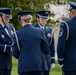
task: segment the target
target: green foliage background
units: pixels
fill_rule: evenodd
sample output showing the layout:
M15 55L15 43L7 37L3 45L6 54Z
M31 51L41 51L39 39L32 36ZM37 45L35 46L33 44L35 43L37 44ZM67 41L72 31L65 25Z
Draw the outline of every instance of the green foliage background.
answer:
M20 24L19 24L17 19L18 17L16 13L17 12L23 10L30 10L34 11L33 17L34 16L33 20L33 24L37 23L36 22L36 18L35 14L36 16L35 11L38 10L43 10L44 9L44 5L47 4L48 4L47 7L48 9L49 7L49 3L56 3L61 4L62 2L61 3L62 0L0 0L0 7L8 7L13 8L13 14L12 12L13 18L11 21L11 22L17 30L18 29L20 28ZM47 25L49 26L53 26L52 25L54 26L55 22L54 24L54 21L49 20ZM65 3L67 1L76 1L76 0L63 0L64 2ZM51 24L51 22L52 22L52 23Z

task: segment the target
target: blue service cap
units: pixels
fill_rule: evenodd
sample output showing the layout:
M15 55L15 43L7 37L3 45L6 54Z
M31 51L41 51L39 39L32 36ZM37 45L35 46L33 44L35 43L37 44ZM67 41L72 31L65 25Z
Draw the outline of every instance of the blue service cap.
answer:
M39 10L41 11L36 11L37 16L39 16L39 17L44 19L48 19L48 14L49 16L50 12L49 10Z
M33 11L30 11L27 10L18 12L16 13L20 16L28 15L32 15L33 13Z
M12 14L12 10L14 9L11 8L0 8L0 14L4 15L6 18L12 19L12 15L10 14Z
M70 6L69 10L74 9L76 10L76 2L75 2L69 1L71 2L68 2Z

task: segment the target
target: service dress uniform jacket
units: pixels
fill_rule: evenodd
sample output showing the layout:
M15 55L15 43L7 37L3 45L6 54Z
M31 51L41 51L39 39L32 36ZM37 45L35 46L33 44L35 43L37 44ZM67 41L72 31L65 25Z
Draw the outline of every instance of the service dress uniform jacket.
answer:
M7 27L8 27L9 36L5 30L4 26L2 26L1 22L0 25L0 69L11 69L12 67L12 50L13 38L13 34L11 34L11 31L13 31L12 27L9 23Z
M58 40L57 52L58 56L58 61L60 65L63 65L62 69L64 70L62 71L76 71L76 17L75 17L65 22L68 24L69 32L68 34L67 31L67 27L65 23L63 22L61 23L60 28L60 32ZM66 39L66 38L69 33L69 36L67 40Z
M20 52L18 49L16 45L15 44L15 49L13 50L15 50L13 54L15 58L19 59L18 62L18 73L26 72L39 71L47 71L48 69L47 62L45 56L45 55L49 53L49 49L48 44L43 34L43 31L40 29L36 28L33 26L29 24L26 25L21 29L17 31L17 34L19 42L20 48Z
M50 47L49 53L51 53L46 56L47 58L47 62L51 64L51 63L55 63L55 56L54 43L53 33L52 32L52 28L45 26L44 25L43 33L44 33L49 44L49 49ZM35 27L40 28L39 24L38 23L34 25ZM49 67L50 70L50 65L48 65Z

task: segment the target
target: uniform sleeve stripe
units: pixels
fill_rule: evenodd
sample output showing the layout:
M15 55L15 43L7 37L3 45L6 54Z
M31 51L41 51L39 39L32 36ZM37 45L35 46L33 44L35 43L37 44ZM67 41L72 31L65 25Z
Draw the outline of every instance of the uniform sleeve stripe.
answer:
M51 57L51 59L55 59L55 57Z
M59 59L58 57L59 62L60 61L65 60L63 59Z

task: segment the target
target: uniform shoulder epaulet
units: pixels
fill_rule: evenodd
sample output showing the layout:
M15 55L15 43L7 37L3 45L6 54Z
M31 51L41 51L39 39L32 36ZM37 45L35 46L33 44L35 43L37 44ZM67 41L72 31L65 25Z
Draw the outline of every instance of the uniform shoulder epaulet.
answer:
M68 40L69 36L69 24L68 26L67 22L64 21L60 22L60 26L62 22L63 23L66 25L67 31L67 35L66 40Z

